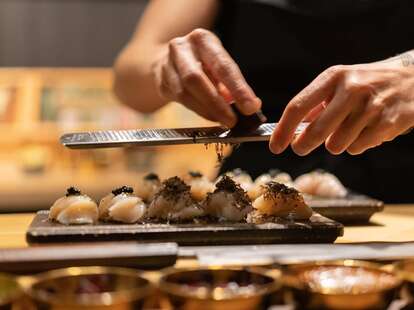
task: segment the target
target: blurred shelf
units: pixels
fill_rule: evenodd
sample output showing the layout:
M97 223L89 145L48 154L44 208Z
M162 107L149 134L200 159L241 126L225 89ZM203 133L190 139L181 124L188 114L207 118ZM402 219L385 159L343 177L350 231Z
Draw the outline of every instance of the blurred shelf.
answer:
M205 126L212 124L177 103L171 103L152 115L140 114L122 105L112 93L112 70L108 68L0 68L0 75L0 162L0 173L8 177L0 179L0 210L31 210L39 208L46 208L71 185L76 185L92 196L99 198L114 187L133 182L143 173L155 172L164 177L183 174L189 170L198 170L213 178L216 172L216 156L214 150L205 150L204 146L195 145L147 148L143 149L123 149L76 151L65 149L59 143L59 138L64 132L107 129L153 128Z

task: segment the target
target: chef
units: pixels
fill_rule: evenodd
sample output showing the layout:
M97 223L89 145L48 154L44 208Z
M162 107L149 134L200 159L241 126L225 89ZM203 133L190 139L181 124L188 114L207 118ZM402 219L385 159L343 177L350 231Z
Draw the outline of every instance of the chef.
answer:
M241 112L248 115L261 109L270 121L280 121L273 134L268 148L264 143L247 143L234 150L222 167L223 171L240 167L255 176L271 168L279 168L295 176L320 167L338 176L344 184L356 190L390 202L414 201L414 192L409 181L414 171L414 136L406 132L414 125L414 52L409 51L414 48L414 2L410 0L205 0L151 0L132 38L115 62L115 92L122 101L140 112L153 112L171 101L177 101L207 119L232 127L237 120L228 104L234 101ZM295 129L302 120L310 122L309 127L299 136L294 135Z

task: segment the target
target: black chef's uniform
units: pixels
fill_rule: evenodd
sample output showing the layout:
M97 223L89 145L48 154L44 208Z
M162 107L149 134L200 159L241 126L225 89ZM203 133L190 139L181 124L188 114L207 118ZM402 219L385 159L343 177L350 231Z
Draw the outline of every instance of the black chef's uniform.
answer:
M414 0L221 0L222 5L215 28L225 47L239 65L248 82L263 102L263 110L270 121L278 121L287 103L320 73L332 65L366 63L381 60L414 49ZM290 149L280 155L271 154L266 143L247 143L234 150L233 154L225 161L221 171L227 171L239 167L256 176L274 167L290 173L294 176L319 168L332 172L340 178L345 185L355 190L389 202L414 202L414 191L411 178L414 172L414 135L409 134L370 150L359 156L344 155L336 156L330 155L322 146L306 157L296 156Z

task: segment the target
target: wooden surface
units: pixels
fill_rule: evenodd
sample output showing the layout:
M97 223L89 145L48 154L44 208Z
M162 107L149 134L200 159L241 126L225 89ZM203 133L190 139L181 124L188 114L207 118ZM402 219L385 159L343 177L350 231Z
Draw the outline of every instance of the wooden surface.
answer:
M414 241L414 204L412 205L394 205L386 206L384 212L376 214L372 217L371 224L363 226L346 226L344 236L338 239L337 242L342 243L369 242L403 242ZM22 247L27 246L25 238L26 230L35 214L29 214L0 214L0 247Z

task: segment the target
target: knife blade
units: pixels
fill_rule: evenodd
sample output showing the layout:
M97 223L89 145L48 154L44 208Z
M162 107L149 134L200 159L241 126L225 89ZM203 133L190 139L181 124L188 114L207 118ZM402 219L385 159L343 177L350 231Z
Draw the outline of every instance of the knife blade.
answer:
M277 123L265 123L260 125L257 129L248 132L236 133L223 126L182 128L158 129L109 130L80 132L68 133L61 136L60 141L64 146L74 149L104 148L121 147L128 147L132 146L137 147L185 144L208 144L213 143L234 144L238 144L246 142L265 141L270 140L271 135ZM299 134L307 127L308 123L301 123L296 130L295 134Z

